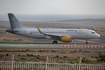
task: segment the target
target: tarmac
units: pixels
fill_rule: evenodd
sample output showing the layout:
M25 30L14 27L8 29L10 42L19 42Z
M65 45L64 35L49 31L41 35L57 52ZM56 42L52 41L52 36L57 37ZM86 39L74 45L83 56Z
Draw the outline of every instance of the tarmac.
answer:
M65 44L64 43L58 44L49 44L43 43L45 44L30 44L32 43L28 44L30 43L26 44L18 44L20 43L16 44L12 44L8 43L10 44L0 44L0 49L50 49L59 50L63 49L76 50L80 50L80 49L94 51L105 51L105 45L91 44L82 44L84 45L78 44L67 44L69 43ZM12 42L11 41L11 43L12 43Z
M88 40L89 44L84 43L87 41L83 40L80 40L76 39L72 42L66 43L59 41L58 40L58 44L52 44L53 40L43 39L37 39L28 38L26 39L31 39L34 41L32 42L11 42L3 41L5 42L0 42L0 49L52 49L56 50L65 49L74 50L78 50L83 49L84 50L99 51L105 51L105 47L104 49L105 45L105 36L104 35L100 35L102 36L98 39ZM82 48L78 47L70 47L71 46L75 46L73 45L78 46L98 46L96 47L101 46L102 46L102 48L98 48L84 47L80 47ZM68 44L69 46L68 48L67 46ZM66 45L65 47L63 46ZM24 38L26 38L25 36Z
M0 44L0 46L61 46L63 45L57 44Z

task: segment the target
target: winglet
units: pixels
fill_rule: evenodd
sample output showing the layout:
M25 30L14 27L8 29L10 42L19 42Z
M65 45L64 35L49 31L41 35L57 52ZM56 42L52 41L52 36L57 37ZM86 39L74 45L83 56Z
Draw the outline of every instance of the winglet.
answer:
M40 29L37 27L37 28L40 34L41 33L42 33Z

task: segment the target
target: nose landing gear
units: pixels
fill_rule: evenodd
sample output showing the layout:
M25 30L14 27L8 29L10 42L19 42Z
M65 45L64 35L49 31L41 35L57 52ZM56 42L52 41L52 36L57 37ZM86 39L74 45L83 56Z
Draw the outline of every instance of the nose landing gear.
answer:
M53 44L57 44L57 41L53 41Z
M88 44L88 41L86 39L86 44Z

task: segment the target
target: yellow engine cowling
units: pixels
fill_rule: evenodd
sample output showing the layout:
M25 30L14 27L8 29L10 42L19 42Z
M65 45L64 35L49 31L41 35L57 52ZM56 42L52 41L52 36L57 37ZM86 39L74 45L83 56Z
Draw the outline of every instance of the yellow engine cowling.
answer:
M63 42L72 42L72 38L71 40L70 37L62 37L61 40Z

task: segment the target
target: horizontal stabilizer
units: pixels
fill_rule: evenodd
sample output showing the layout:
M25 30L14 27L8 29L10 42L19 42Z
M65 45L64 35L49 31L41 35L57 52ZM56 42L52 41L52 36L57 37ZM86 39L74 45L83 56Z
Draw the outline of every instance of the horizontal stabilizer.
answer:
M15 30L6 30L6 32L11 32L9 33L14 32L19 32Z

